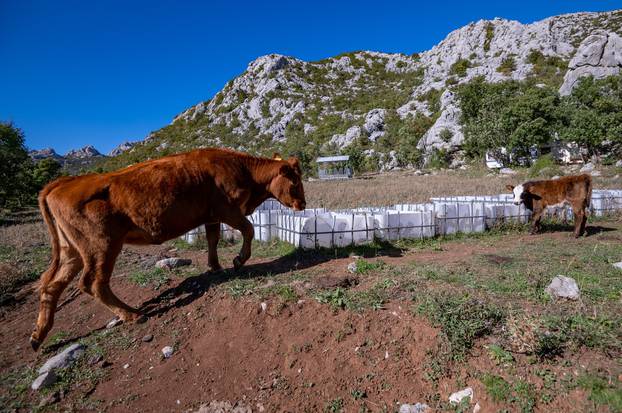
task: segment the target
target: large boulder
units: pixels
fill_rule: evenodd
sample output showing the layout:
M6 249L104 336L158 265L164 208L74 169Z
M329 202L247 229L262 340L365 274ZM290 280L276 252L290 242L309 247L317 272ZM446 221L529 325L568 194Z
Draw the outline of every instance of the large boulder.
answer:
M445 150L451 152L457 150L464 140L464 136L460 124L461 109L456 101L454 93L447 88L441 96L441 113L439 117L429 130L423 136L417 144L417 148L427 153L430 153L435 150Z
M589 76L599 79L618 74L622 68L622 37L615 33L599 30L583 40L578 49L575 55L569 64L567 73L564 77L564 81L559 91L561 95L569 95L578 82L582 77Z

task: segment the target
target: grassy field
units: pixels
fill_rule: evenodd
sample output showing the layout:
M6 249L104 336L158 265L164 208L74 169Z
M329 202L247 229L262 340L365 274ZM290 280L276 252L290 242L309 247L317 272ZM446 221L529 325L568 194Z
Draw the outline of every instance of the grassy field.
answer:
M419 176L410 171L386 173L363 176L349 181L311 181L304 184L308 207L347 208L363 206L385 206L397 203L412 203L427 202L430 197L458 195L484 195L505 193L507 184L515 185L527 180L549 178L555 175L566 175L578 172L579 167L559 167L536 170L525 168L516 168L517 175L508 176L494 173L479 167L473 166L465 170L452 170L430 171L430 175ZM602 176L594 178L595 188L622 188L622 168L602 167Z
M436 411L472 412L476 400L485 411L530 412L622 412L622 272L611 265L622 260L622 216L589 220L590 235L574 240L568 226L547 222L542 235L528 236L526 226L500 227L486 233L304 252L282 242L255 243L251 263L239 273L229 269L218 275L206 275L205 244L190 246L179 240L148 249L125 249L119 260L113 280L118 289L145 302L165 303L147 325L151 334L166 336L176 349L194 348L192 365L167 371L182 388L197 380L191 373L195 362L201 364L200 371L219 371L209 354L217 349L197 344L197 340L226 333L226 321L234 316L220 308L235 308L242 324L232 328L246 335L246 324L269 328L252 310L266 304L268 319L279 328L296 316L297 335L279 334L283 347L269 347L256 355L249 346L250 360L263 359L270 350L284 366L266 402L260 390L244 393L249 400L263 400L269 411L311 405L311 411L395 411L405 392L419 395L415 401L425 402ZM124 326L111 330L94 330L83 311L93 312L105 321L106 310L86 298L68 304L39 357L25 351L23 360L4 352L0 375L0 405L23 410L37 409L42 397L61 393L60 401L40 410L148 410L149 398L164 397L165 390L143 387L152 382L141 376L124 380L125 394L105 393L111 385L132 372L95 366L86 361L96 357L141 366L143 326ZM344 182L310 182L306 188L310 203L338 206L422 201L432 195L499 193L506 182L518 182L524 177L469 177L467 172L445 172L423 177L400 173ZM22 328L22 317L34 321L36 299L20 300L20 292L31 287L50 257L45 230L34 214L22 214L0 228L0 310L3 340L13 340L6 327ZM41 396L27 390L39 363L73 340L88 344L88 357L64 372L58 384ZM331 377L327 367L311 380L296 381L297 376L284 373L295 360L323 365L327 349L336 348L350 355L356 345L357 359ZM543 291L556 274L575 278L582 293L578 301L554 300ZM152 262L168 251L194 260L193 266L173 272L153 269ZM212 400L245 378L220 374L197 398ZM473 404L450 405L447 394L468 386L475 388ZM228 268L240 245L221 243L219 254L223 265ZM401 329L389 334L369 328L366 323L388 325L399 316ZM426 345L410 346L417 330L433 331ZM320 313L324 326L320 335L302 328L316 321ZM599 186L617 186L612 173L598 179ZM224 329L215 335L200 326L211 321ZM420 189L422 194L410 195L409 186ZM350 262L356 262L353 273L345 269ZM381 364L385 350L391 364ZM198 399L182 407L195 408ZM140 371L149 371L149 358ZM24 340L7 343L10 349ZM229 340L230 351L239 351ZM29 334L30 323L22 329Z

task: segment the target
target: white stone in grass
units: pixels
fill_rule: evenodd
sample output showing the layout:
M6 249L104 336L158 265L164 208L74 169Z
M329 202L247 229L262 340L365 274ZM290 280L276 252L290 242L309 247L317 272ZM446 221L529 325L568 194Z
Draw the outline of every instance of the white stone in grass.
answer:
M177 258L167 258L156 262L155 266L158 268L165 269L169 269L190 265L193 261L189 259Z
M56 369L64 368L70 365L75 360L82 356L85 350L85 345L77 343L72 345L68 347L60 353L54 356L47 360L44 364L39 370L39 375Z
M421 403L418 403L414 404L403 404L400 406L399 413L425 413L429 408L430 407L426 404Z
M576 300L580 298L580 293L579 288L575 280L572 278L561 275L557 275L559 276L554 277L550 284L545 288L545 292L553 297L564 298L572 300Z
M460 391L453 393L449 396L449 399L450 403L455 404L460 404L463 399L468 397L469 398L469 402L472 401L473 397L473 389L469 387L466 388Z
M622 270L622 261L612 264L615 268Z
M356 261L352 261L354 262L349 263L347 267L347 269L350 273L354 273L353 274L357 272L357 265Z
M169 358L173 355L174 351L174 349L170 346L166 346L161 349L163 356L168 359Z
M106 326L107 329L109 329L113 328L118 325L122 323L122 321L120 318L116 317L109 321L108 324Z
M50 386L56 382L57 378L56 374L52 371L47 371L36 378L31 385L31 389L36 391L37 390L46 388Z

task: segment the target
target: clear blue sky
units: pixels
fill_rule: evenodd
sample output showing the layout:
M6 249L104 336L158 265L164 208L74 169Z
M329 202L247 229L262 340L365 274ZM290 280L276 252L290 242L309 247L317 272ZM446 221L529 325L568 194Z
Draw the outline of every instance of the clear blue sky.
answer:
M354 50L369 50L410 53L426 50L444 38L448 32L477 19L501 17L527 22L566 12L611 10L622 7L621 1L524 0L520 1L355 1L225 1L61 1L0 0L0 120L11 120L25 131L28 147L36 149L52 146L60 153L91 143L102 152L107 152L124 140L139 140L168 123L179 112L214 95L228 80L244 71L249 61L263 54L280 53L308 60L315 60Z

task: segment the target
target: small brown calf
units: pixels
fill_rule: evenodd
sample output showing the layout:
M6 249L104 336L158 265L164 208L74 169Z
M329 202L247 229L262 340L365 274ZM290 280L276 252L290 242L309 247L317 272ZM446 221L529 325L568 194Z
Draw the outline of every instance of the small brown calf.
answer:
M592 183L591 176L586 174L575 176L567 176L552 180L530 181L514 187L510 185L506 186L514 195L514 203L517 205L524 203L525 207L533 212L531 234L537 233L540 229L540 222L542 215L547 207L559 207L567 205L571 206L573 211L575 228L574 233L575 237L581 236L585 231L585 227L587 219L586 210L590 204L592 193Z

